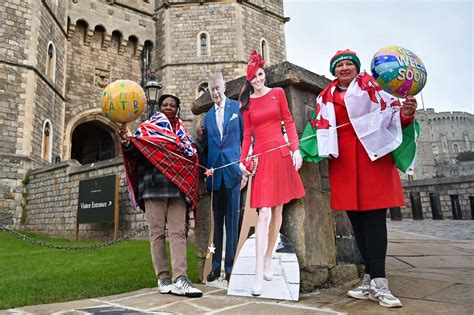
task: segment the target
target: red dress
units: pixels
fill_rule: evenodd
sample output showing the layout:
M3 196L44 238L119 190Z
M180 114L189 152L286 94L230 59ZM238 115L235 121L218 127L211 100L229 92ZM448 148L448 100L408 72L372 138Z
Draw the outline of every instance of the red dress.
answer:
M241 159L243 160L247 157L251 143L252 134L254 138L254 149L252 154L258 154L286 143L281 130L281 121L284 121L292 152L298 149L299 143L294 122L290 113L284 91L280 88L273 88L266 94L257 98L250 98L249 109L242 112L244 123L244 132ZM252 185L250 204L252 208L270 207L287 203L293 199L302 198L305 193L300 177L293 164L289 146L284 147L258 156L258 167Z
M334 210L374 210L405 205L400 178L393 161L392 155L388 154L374 161L371 161L363 146L357 137L349 119L347 110L341 93L335 90L334 97L334 106L336 118L336 122L338 126L348 123L348 125L338 128L338 140L339 154L338 158L333 158L329 159L329 175L331 191L331 208ZM407 126L413 119L405 118L401 116L402 127Z

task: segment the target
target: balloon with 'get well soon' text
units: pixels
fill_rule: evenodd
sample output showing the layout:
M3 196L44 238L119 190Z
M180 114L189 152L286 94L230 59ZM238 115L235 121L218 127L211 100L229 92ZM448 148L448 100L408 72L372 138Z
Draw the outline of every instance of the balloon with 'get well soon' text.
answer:
M128 123L138 119L144 110L146 105L146 98L145 93L138 83L128 80L116 80L107 86L102 93L101 107L105 116L116 123Z
M389 46L381 49L375 53L371 63L371 71L374 78L383 90L399 98L404 98L408 95L415 95L421 91L426 84L427 76L427 71L420 58L413 52L405 48L398 46Z

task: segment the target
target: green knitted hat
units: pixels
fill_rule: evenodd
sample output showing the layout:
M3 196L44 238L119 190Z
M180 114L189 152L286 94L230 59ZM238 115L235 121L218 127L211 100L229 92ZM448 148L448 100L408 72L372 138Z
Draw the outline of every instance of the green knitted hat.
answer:
M355 52L352 51L348 49L344 50L341 50L337 51L335 55L331 58L330 65L330 71L334 76L335 74L335 67L338 62L344 60L349 60L353 61L356 66L358 74L360 71L360 61Z

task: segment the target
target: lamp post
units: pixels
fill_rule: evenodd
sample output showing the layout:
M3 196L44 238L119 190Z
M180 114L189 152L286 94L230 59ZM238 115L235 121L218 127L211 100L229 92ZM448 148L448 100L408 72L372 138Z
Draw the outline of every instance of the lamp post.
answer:
M162 87L162 85L157 82L155 76L156 75L152 72L149 79L144 87L147 100L148 112L148 117L151 117L155 112L155 107L157 103L159 91Z

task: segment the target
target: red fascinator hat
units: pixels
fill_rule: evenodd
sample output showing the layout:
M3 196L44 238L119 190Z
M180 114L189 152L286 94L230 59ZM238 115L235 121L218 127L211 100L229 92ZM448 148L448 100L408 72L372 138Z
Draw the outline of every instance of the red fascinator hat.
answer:
M249 62L248 60L246 75L246 79L250 81L255 75L258 69L259 68L263 68L265 65L265 61L261 55L255 50L253 50L250 55Z

